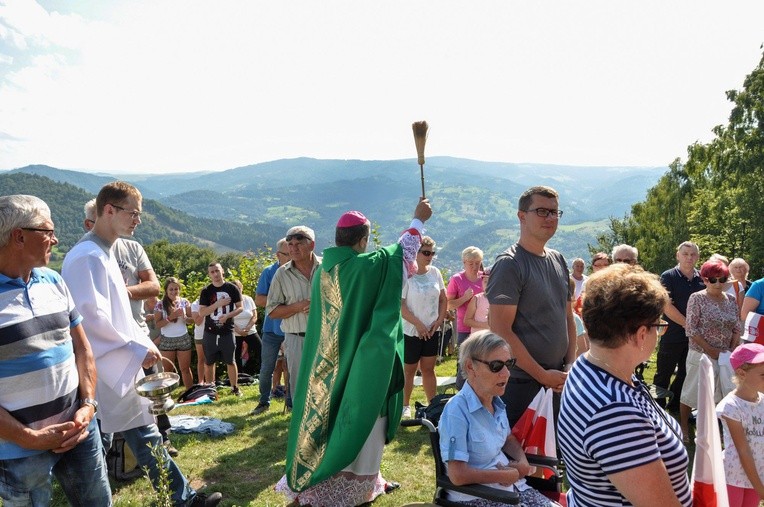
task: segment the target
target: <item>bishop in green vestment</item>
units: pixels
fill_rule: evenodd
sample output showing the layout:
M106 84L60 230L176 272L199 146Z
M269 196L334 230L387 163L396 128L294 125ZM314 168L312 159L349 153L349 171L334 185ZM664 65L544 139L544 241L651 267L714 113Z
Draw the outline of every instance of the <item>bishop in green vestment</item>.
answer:
M314 505L354 505L373 500L381 490L379 469L383 445L394 437L401 419L403 379L403 339L400 304L404 277L413 273L423 225L432 213L428 200L420 199L410 228L404 232L397 244L366 253L371 224L359 211L348 212L339 219L336 231L336 247L325 249L320 272L313 279L310 310L287 447L286 480L290 491L283 491L301 503ZM346 497L338 498L338 490L349 490Z

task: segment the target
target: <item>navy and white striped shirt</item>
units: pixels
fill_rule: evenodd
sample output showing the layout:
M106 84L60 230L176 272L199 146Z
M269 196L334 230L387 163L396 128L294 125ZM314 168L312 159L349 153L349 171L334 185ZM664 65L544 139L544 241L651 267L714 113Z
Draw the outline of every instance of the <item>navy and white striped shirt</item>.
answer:
M47 268L33 268L28 284L20 278L12 279L0 273L0 406L21 423L35 429L71 420L78 407L77 403L79 380L69 328L78 325L82 319L77 311L67 288L59 274ZM45 451L24 449L13 443L0 439L0 459L14 459L38 454Z
M639 467L661 459L666 467L671 483L680 502L689 507L692 503L687 473L688 456L681 439L678 423L654 404L648 391L634 378L634 388L580 356L570 372L563 391L558 423L558 440L565 462L571 489L567 494L568 507L589 506L598 507L631 505L608 479L607 475Z

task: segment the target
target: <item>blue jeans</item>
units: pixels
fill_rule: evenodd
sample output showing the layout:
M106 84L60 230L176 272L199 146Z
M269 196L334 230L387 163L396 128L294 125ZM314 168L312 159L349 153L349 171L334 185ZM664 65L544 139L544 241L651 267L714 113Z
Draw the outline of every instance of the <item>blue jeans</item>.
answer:
M103 455L100 436L95 417L88 427L89 434L86 439L66 453L58 454L48 451L24 458L0 460L0 496L5 507L30 506L50 506L52 494L51 471L62 487L70 504L74 506L92 507L111 506L112 500L106 465Z
M165 467L168 472L172 501L175 506L189 506L197 494L190 486L186 478L164 448L162 437L156 424L152 424L122 431L125 442L133 452L138 463L141 468L148 468L150 479L155 490L158 486L159 473L156 460L151 449L158 446L164 457ZM111 447L112 434L104 434L104 441L108 441L107 449Z
M269 332L264 332L262 336L261 366L259 374L260 404L269 404L272 387L272 378L279 352L280 347L283 342L285 337Z

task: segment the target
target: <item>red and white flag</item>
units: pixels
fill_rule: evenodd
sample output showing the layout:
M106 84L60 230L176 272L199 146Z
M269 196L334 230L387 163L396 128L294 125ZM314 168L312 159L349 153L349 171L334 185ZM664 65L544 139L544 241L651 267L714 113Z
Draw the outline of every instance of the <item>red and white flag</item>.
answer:
M522 415L512 429L512 433L518 440L526 453L557 458L553 410L553 393L551 389L542 388ZM543 472L546 479L554 474L546 468Z
M722 456L722 450L714 400L714 376L711 362L706 355L702 355L700 363L697 424L696 433L696 446L692 476L693 502L693 507L729 507L727 492L726 481Z

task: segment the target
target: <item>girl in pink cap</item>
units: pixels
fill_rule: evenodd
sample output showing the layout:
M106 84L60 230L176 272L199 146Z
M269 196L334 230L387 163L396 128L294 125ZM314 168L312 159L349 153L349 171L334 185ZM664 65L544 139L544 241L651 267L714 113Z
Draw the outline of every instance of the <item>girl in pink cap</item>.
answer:
M717 406L717 414L722 420L724 431L724 448L723 455L729 502L730 507L757 507L764 498L764 483L761 475L764 471L764 393L764 345L756 343L749 343L738 346L731 355L730 362L735 372L735 381L738 387L727 395Z

